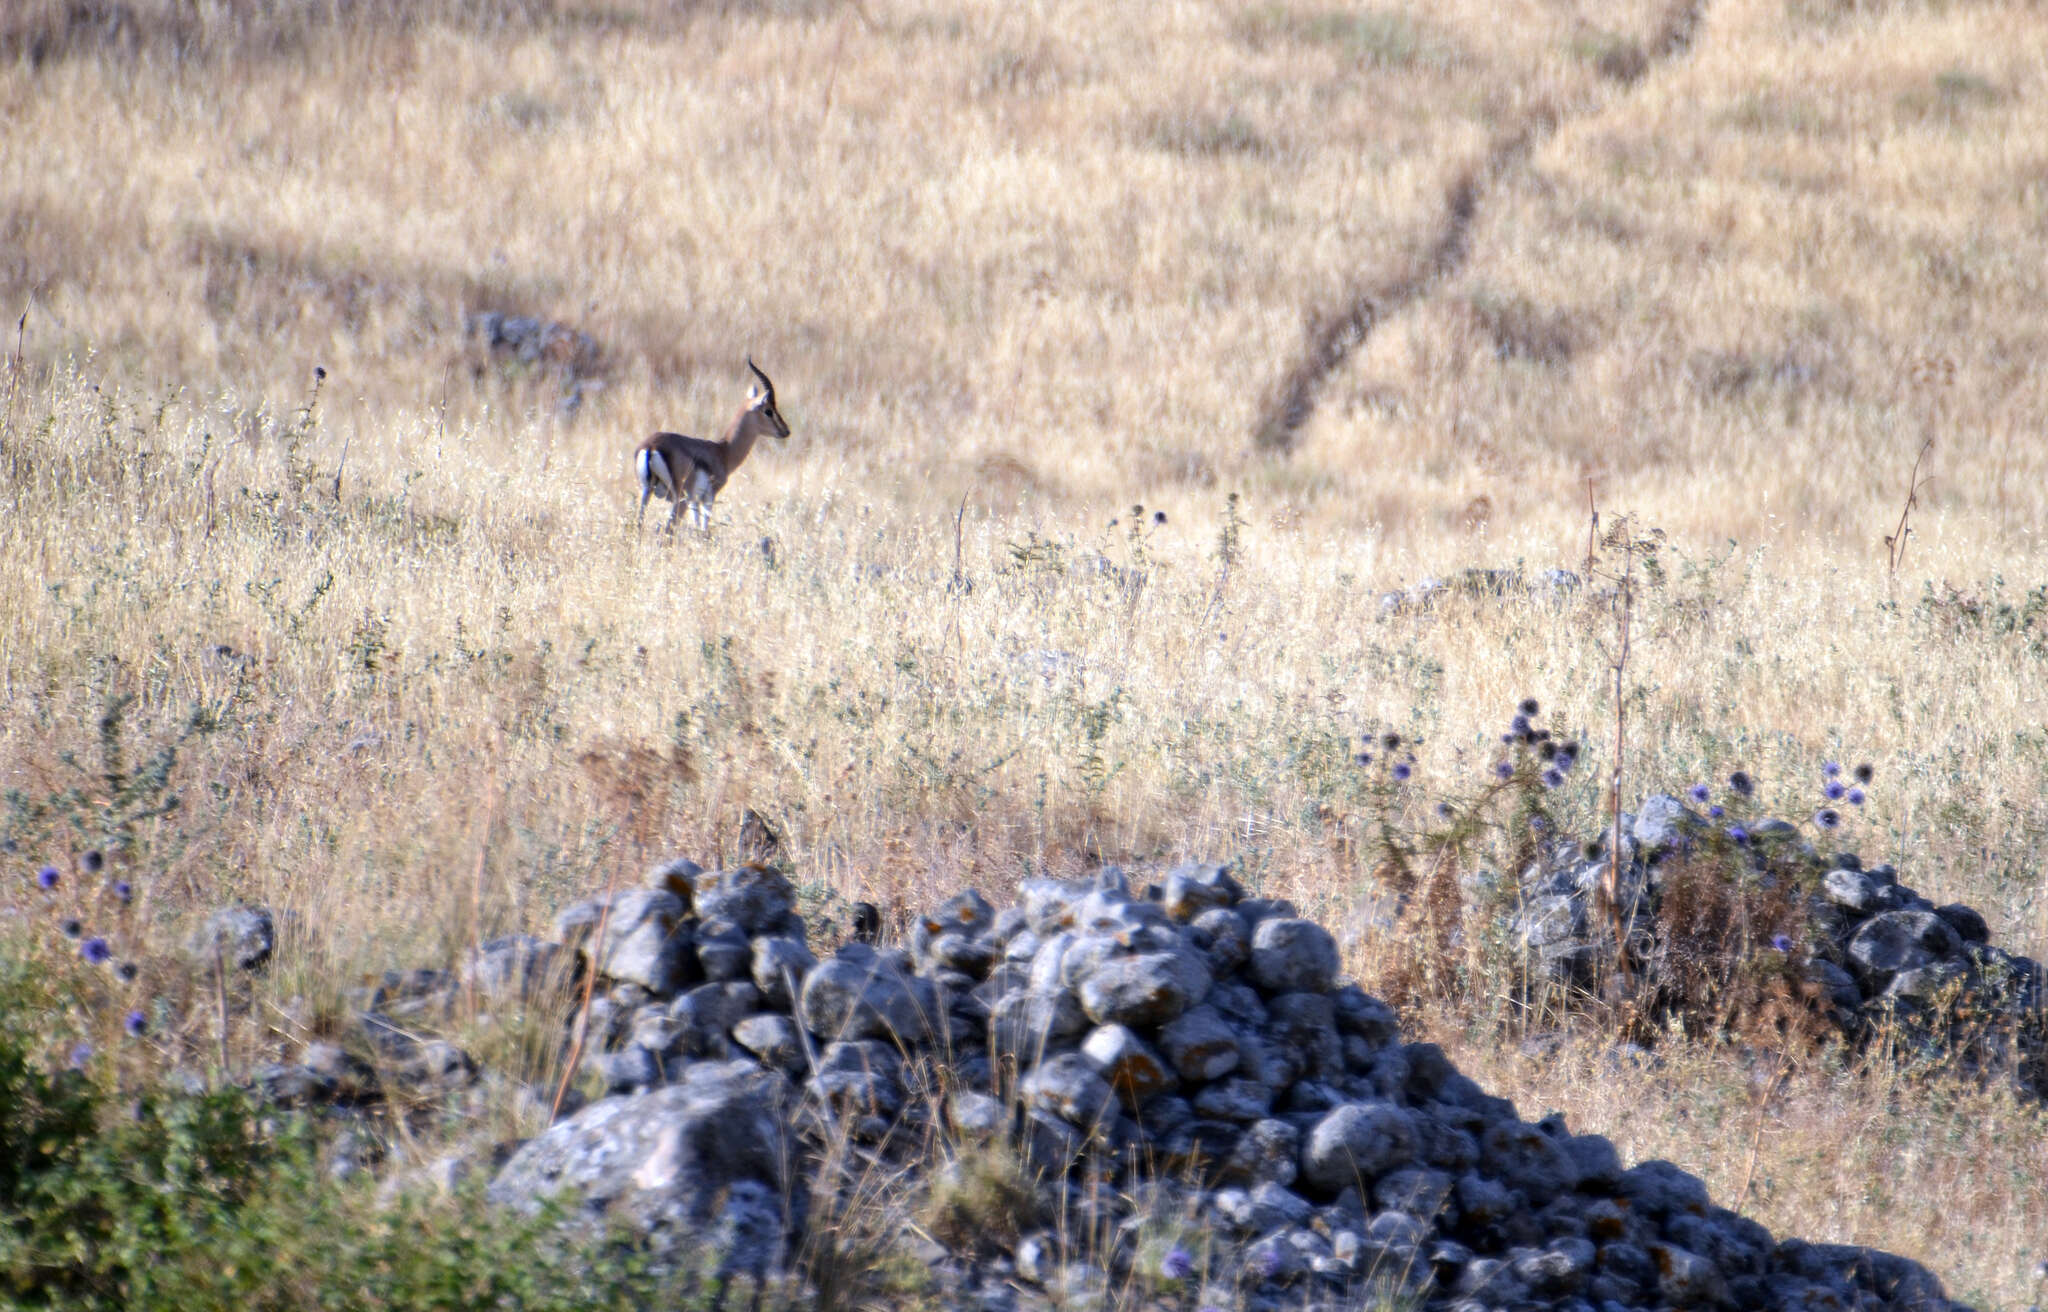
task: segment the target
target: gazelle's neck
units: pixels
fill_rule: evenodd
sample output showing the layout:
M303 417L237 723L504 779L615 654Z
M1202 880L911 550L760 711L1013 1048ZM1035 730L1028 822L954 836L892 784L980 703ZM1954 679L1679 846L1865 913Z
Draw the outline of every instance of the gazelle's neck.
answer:
M759 437L769 426L760 412L751 405L742 410L735 419L724 441L727 451L727 470L736 468L747 459Z

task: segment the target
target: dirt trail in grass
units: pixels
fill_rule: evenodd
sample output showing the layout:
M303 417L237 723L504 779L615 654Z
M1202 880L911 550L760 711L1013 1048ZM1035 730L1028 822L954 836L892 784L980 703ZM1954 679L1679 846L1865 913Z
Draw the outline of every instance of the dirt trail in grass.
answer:
M1314 313L1302 352L1279 381L1254 430L1254 446L1263 453L1291 454L1301 429L1315 410L1323 384L1383 321L1432 293L1466 263L1470 231L1482 199L1507 175L1520 167L1536 145L1553 134L1565 119L1585 114L1605 101L1590 100L1565 114L1547 103L1530 110L1515 126L1496 137L1481 160L1460 170L1446 190L1445 213L1433 237L1418 255L1378 278L1355 284L1338 299L1339 309ZM1704 0L1687 0L1673 7L1647 43L1608 54L1599 65L1604 76L1633 87L1660 64L1688 52L1703 16Z

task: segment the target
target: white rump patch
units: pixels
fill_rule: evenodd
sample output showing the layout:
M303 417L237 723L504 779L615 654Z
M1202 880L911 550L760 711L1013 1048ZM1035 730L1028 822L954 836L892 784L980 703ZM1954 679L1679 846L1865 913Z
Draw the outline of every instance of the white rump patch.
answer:
M666 461L658 450L647 449L640 452L638 458L638 477L643 490L653 490L665 499L674 500L676 493L673 477Z

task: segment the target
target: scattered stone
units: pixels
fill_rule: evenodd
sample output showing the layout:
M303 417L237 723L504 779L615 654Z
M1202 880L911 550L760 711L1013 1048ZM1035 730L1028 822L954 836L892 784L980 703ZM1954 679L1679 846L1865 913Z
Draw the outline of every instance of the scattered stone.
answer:
M203 967L218 959L237 969L254 970L269 961L275 946L275 928L271 912L265 907L242 904L223 908L211 914L192 936L188 944L189 955Z

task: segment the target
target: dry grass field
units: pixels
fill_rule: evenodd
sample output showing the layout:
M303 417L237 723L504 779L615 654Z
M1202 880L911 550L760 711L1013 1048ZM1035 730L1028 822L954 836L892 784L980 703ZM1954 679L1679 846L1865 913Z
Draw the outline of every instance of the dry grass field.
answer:
M442 961L668 854L731 855L748 808L769 819L818 914L867 896L901 913L970 883L998 895L1023 874L1215 854L1338 925L1371 889L1366 830L1480 788L1501 723L1524 695L1593 745L1559 805L1591 829L1615 753L1617 617L1603 578L1561 596L1450 595L1431 608L1382 609L1381 594L1470 567L1585 570L1590 513L1662 535L1620 676L1628 798L1750 768L1779 812L1806 814L1822 758L1874 762L1873 799L1840 839L1936 899L1978 906L2002 946L2048 955L2048 72L2048 15L2028 0L1714 0L1677 11L1653 4L727 0L22 0L0 12L0 299L9 327L0 430L0 770L10 935L33 934L33 869L103 844L139 888L122 930L135 952L170 954L196 913L242 897L297 914L300 938L231 1037L242 1062L333 1024L344 988L370 971ZM1675 1038L1656 1071L1618 1075L1595 1032L1533 1060L1486 981L1414 1021L1487 1086L1689 1168L1781 1234L1875 1244L1922 1260L1973 1303L2025 1306L2048 1248L2048 1125L2037 1108L1879 1068L1815 1068L1766 1087L1732 1046ZM763 447L727 488L710 535L635 530L631 445L656 427L715 436L742 399L748 354L773 376L793 438ZM205 1060L217 1036L165 981L156 1061ZM1414 743L1416 778L1399 787L1353 754L1389 729ZM491 343L489 314L562 326L529 356ZM1368 975L1401 946L1354 938ZM1902 562L1887 558L1921 460ZM1279 440L1289 378L1311 380Z

